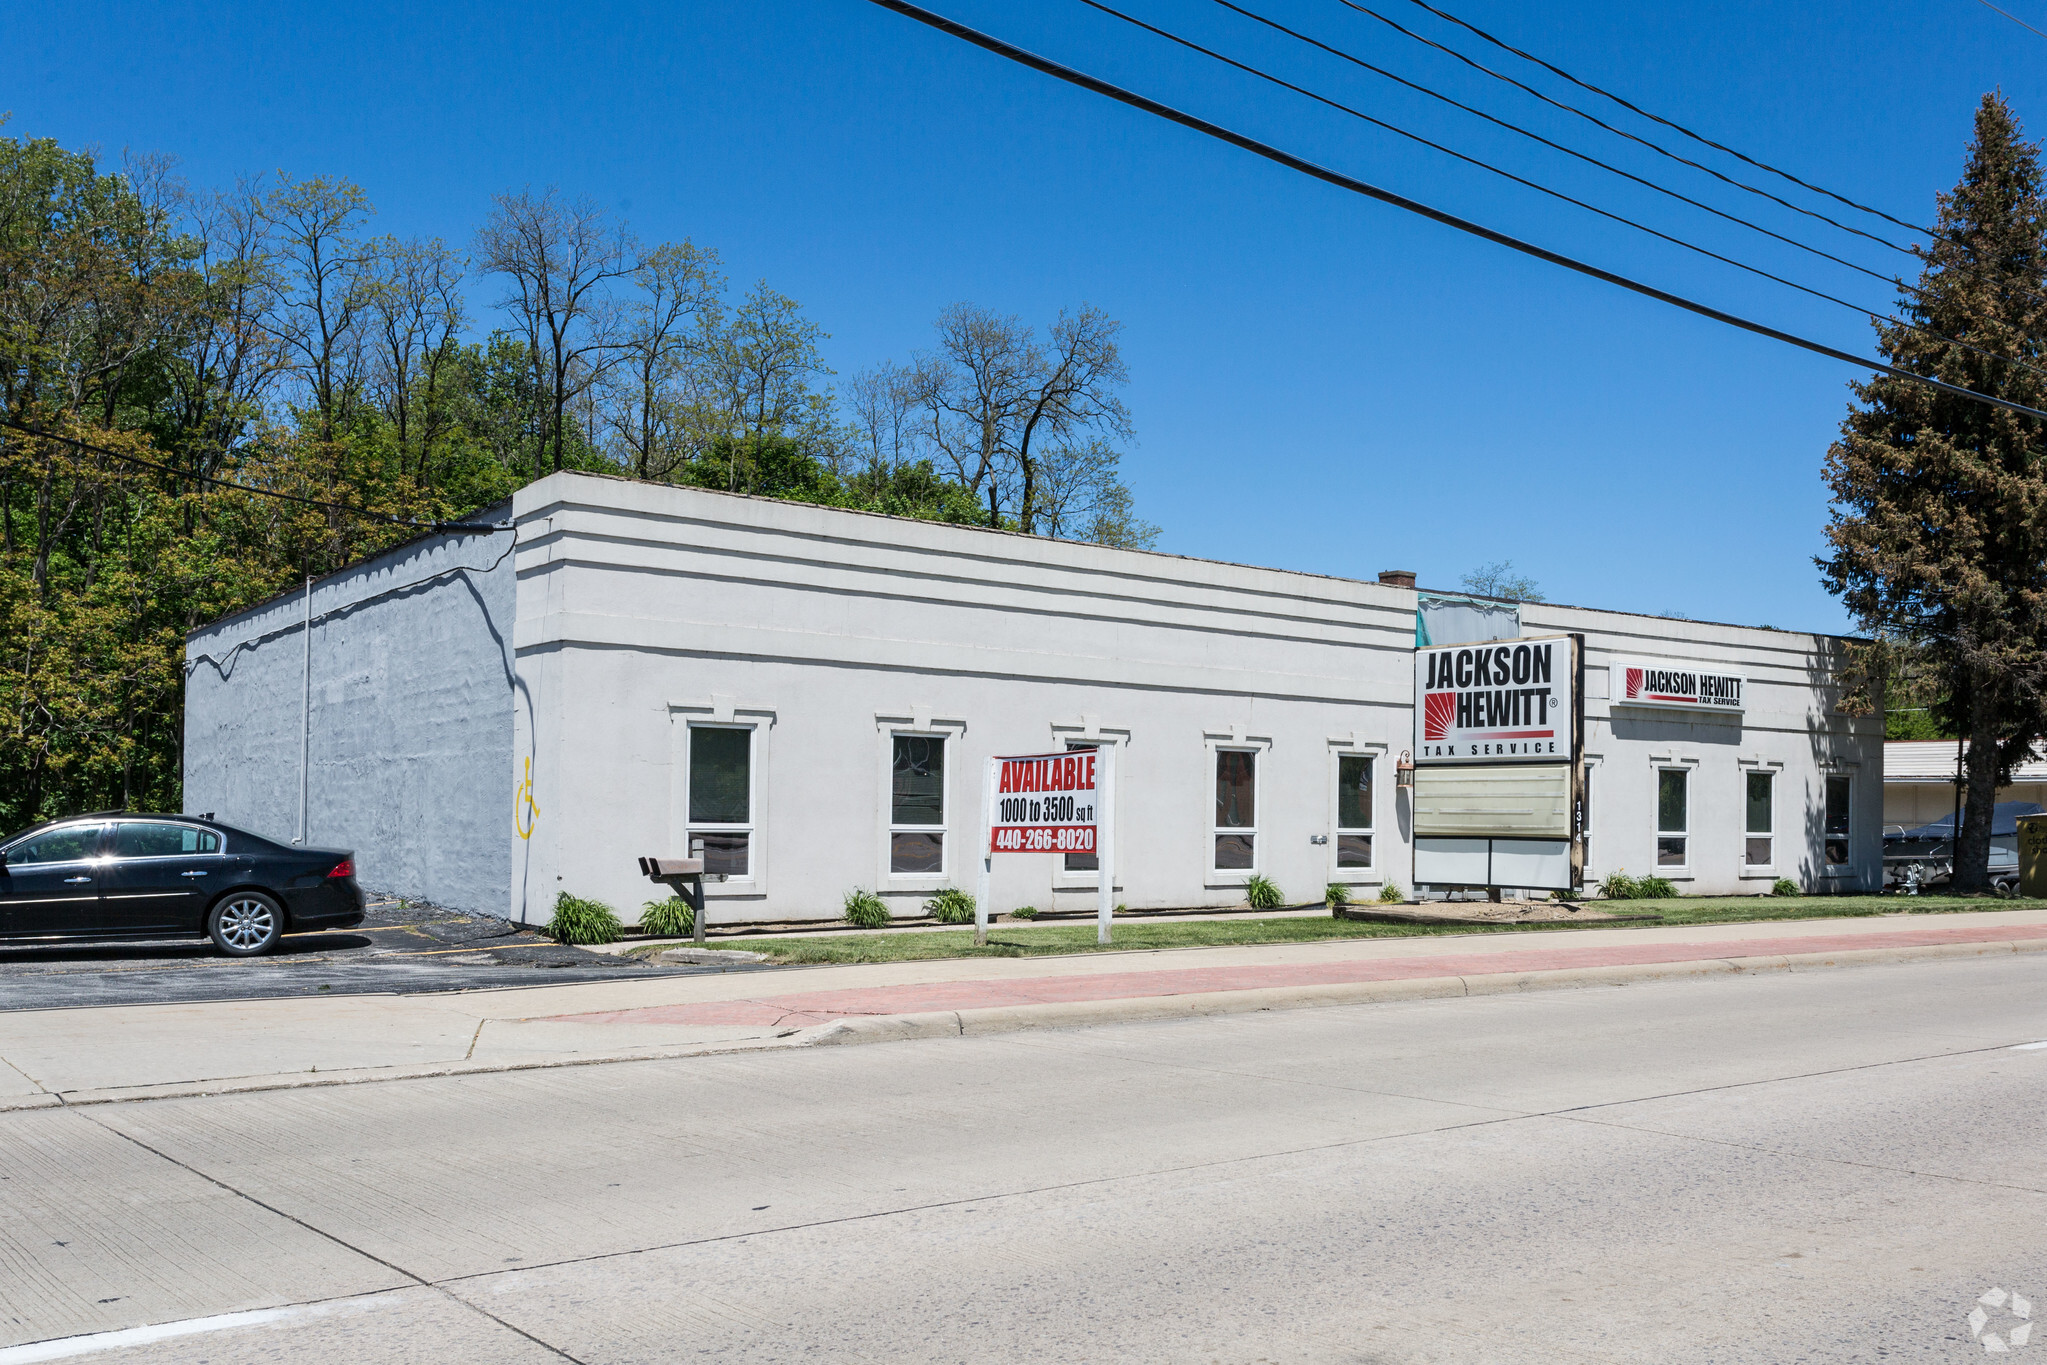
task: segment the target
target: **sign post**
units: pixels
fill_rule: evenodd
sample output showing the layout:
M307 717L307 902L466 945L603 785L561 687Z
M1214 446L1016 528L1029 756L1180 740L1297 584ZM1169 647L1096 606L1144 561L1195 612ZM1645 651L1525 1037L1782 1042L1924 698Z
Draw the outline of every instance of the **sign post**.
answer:
M985 944L994 855L998 853L1093 853L1098 863L1098 943L1110 944L1114 904L1113 830L1109 815L1113 798L1113 747L1046 754L993 757L984 776L983 819L984 836L975 902L976 944Z

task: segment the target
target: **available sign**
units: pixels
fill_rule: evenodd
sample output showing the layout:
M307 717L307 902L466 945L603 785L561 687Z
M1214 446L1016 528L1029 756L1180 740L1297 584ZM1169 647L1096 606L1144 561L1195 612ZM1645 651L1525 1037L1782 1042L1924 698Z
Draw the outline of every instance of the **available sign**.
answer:
M1520 640L1422 648L1415 654L1415 762L1424 763L1570 762L1573 756L1576 669L1571 636L1561 635Z
M1097 883L1098 943L1111 943L1115 887L1113 811L1115 807L1115 746L1104 747L1047 754L991 757L988 761L983 790L983 821L989 832L983 843L975 896L975 942L986 944L996 853L1094 854Z
M1717 665L1634 658L1615 658L1611 664L1610 700L1614 703L1642 707L1741 712L1745 705L1746 676Z
M989 847L991 852L1050 852L1091 854L1096 852L1098 794L1096 750L1080 750L1065 753L998 758Z

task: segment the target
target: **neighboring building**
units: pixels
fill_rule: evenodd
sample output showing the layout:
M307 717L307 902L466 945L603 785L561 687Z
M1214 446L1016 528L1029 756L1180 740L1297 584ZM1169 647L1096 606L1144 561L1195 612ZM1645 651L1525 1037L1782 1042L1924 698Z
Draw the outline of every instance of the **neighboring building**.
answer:
M302 719L309 731L306 825L312 842L354 848L365 885L456 907L544 922L558 890L604 899L628 913L653 893L634 860L697 850L729 878L707 888L714 922L835 917L848 888L873 888L903 915L943 886L974 887L981 773L989 755L1116 745L1117 899L1133 908L1235 904L1255 873L1303 903L1340 881L1364 898L1413 876L1413 794L1396 786L1396 761L1413 746L1417 599L1411 580L1349 581L566 472L541 480L478 519L508 522L499 533L431 536L190 636L186 728L186 806L279 838L297 833ZM1784 875L1813 890L1873 889L1880 877L1881 720L1837 716L1832 685L1841 644L1828 637L1531 603L1519 609L1521 635L1584 635L1587 874L1665 872L1688 893L1760 893ZM991 907L1091 908L1097 879L1084 856L1004 855ZM1608 696L1608 663L1623 658L1733 679L1703 710L1652 709Z
M1883 822L1886 828L1896 831L1954 817L1957 792L1957 740L1928 741L1887 741L1884 746L1884 773ZM2011 785L1998 788L1995 802L2035 802L2047 807L2047 756L2037 750L2013 771Z

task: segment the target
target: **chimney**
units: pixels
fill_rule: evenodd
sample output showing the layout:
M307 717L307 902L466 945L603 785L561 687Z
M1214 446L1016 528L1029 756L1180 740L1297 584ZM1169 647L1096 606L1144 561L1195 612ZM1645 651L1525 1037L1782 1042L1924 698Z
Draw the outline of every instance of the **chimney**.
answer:
M1411 590L1416 588L1417 580L1416 570L1382 570L1378 575L1378 581L1381 585Z

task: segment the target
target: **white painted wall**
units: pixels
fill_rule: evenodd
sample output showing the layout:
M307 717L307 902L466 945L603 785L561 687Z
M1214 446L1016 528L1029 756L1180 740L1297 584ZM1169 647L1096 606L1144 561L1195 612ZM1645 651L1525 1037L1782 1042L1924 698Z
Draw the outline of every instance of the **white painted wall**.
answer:
M1258 867L1293 901L1313 901L1335 875L1333 830L1337 752L1377 756L1376 871L1349 878L1368 896L1384 877L1408 884L1407 801L1394 793L1392 759L1410 744L1414 592L1367 583L1126 551L565 473L521 491L512 787L531 764L536 817L530 839L513 836L512 913L541 921L561 889L633 910L655 890L637 875L636 856L684 852L682 741L692 720L756 727L756 877L711 888L713 921L831 917L854 885L877 890L904 914L943 884L971 888L981 767L990 754L1043 751L1083 736L1119 743L1118 900L1136 908L1240 902L1245 874L1210 871L1216 746L1248 746L1259 753ZM1874 886L1882 796L1880 724L1832 714L1832 643L1807 635L1531 604L1523 612L1525 632L1585 631L1589 648L1588 757L1593 766L1591 871L1653 871L1656 768L1669 765L1692 772L1691 864L1671 874L1690 894L1760 892L1779 874L1816 889ZM897 730L948 736L948 869L939 877L892 877L886 864L889 735ZM1609 652L1734 665L1750 676L1750 708L1742 721L1611 708L1602 685ZM998 859L993 908L1091 906L1094 877L1059 873L1050 854ZM1742 773L1757 765L1778 773L1777 863L1758 874L1742 869ZM1844 871L1820 865L1819 790L1828 770L1855 777L1854 857Z

